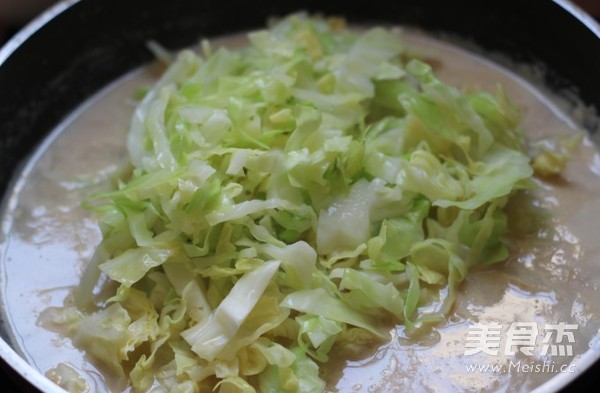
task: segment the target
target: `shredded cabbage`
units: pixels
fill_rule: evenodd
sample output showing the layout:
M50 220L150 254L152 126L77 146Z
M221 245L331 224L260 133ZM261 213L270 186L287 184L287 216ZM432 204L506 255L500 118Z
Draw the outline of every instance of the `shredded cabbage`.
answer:
M133 171L114 190L92 196L86 203L99 214L103 240L76 293L75 305L53 322L66 325L75 345L118 375L126 376L135 389L148 390L155 384L170 392L216 391L221 392L322 392L325 384L318 372L333 346L370 346L388 339L397 324L409 335L442 320L451 310L457 288L471 267L506 260L507 217L502 209L516 190L530 187L533 170L526 155L518 111L500 90L496 93L466 93L437 79L430 65L407 57L398 32L377 27L361 34L340 28L339 23L295 14L278 22L269 29L248 34L250 46L237 52L203 43L201 54L186 49L177 55L156 85L148 91L135 111L127 143ZM118 288L108 300L96 291L103 277Z

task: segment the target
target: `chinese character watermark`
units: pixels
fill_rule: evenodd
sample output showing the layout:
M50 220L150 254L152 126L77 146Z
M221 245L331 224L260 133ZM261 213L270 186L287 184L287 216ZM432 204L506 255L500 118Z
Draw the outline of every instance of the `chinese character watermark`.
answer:
M539 341L543 344L539 352L541 356L549 355L556 356L573 356L573 345L575 341L574 331L578 330L578 325L562 323L554 324L546 324L541 331L545 333L541 336L540 330L535 322L513 322L503 335L503 325L495 323L489 324L477 323L469 328L466 338L464 355L471 355L482 353L495 356L501 353L508 356L514 355L518 352L528 356L534 356ZM500 344L504 343L503 349ZM507 339L502 340L503 336Z
M536 341L538 334L538 328L536 323L532 322L516 322L511 324L506 334L507 340L504 355L515 355L516 351L513 351L513 347L517 347L519 351L528 356L533 356L533 352L535 348Z
M481 352L491 355L497 355L500 345L502 324L477 324L469 328L469 329L465 345L465 355L472 355Z
M552 357L553 356L573 356L572 345L575 341L573 330L577 330L578 325L574 324L563 324L551 325L546 325L546 333L543 339L542 355L546 355L550 347ZM552 332L556 332L556 344L550 344L552 337ZM566 338L566 343L563 345L563 339Z

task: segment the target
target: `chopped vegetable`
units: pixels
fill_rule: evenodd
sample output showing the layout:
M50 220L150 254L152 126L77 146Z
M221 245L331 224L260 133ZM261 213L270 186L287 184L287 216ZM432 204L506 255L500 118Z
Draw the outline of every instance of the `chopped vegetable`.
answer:
M574 151L581 143L583 136L581 132L568 137L549 139L544 139L534 142L532 148L534 152L534 158L532 164L535 174L544 177L550 177L559 175L565 169L566 165Z
M127 144L133 169L130 177L121 179L118 189L92 196L86 203L99 215L104 238L76 294L77 308L61 314L75 345L118 374L127 376L136 389L147 390L155 383L172 392L197 392L202 387L221 392L321 392L325 387L318 370L333 346L371 346L390 338L389 330L400 324L410 336L450 314L458 286L472 267L506 260L507 217L502 209L516 190L531 187L533 171L525 151L518 111L500 89L496 95L481 92L465 93L440 81L426 62L408 58L398 32L375 27L361 34L340 28L340 22L292 14L267 30L249 33L250 47L236 52L202 43L202 55L186 49L176 56L158 83L146 92L133 117ZM108 301L95 292L100 273L119 288Z

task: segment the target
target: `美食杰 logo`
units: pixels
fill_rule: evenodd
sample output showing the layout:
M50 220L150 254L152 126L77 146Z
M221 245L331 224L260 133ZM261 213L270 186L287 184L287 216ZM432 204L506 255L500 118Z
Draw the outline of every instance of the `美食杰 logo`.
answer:
M501 354L508 355L515 355L518 351L528 356L540 355L563 356L573 356L573 345L575 341L574 333L579 325L562 323L554 324L545 324L542 331L538 328L538 324L534 322L513 322L505 331L502 324L483 324L477 323L469 328L465 344L465 355L473 355L479 353L483 353L494 356ZM504 343L503 348L500 343ZM504 334L505 340L502 340Z

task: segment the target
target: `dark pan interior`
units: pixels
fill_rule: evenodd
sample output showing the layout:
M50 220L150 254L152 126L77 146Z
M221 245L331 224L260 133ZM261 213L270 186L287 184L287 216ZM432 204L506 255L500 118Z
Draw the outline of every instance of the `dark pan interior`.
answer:
M547 80L551 86L559 89L574 87L584 102L600 107L600 38L558 3L548 0L529 0L526 7L522 1L466 1L442 2L435 0L369 0L347 1L297 0L248 2L241 0L181 0L159 1L127 0L80 0L45 24L17 48L0 66L0 193L4 191L16 165L56 123L87 97L112 80L152 57L143 43L152 38L170 48L178 48L195 42L198 38L243 30L263 25L268 17L300 10L345 16L354 22L389 22L414 25L436 32L448 32L471 41L486 49L503 53L518 61L545 64Z
M198 39L262 26L269 17L302 10L346 17L349 21L361 23L378 22L412 25L438 33L450 33L488 50L501 53L518 62L544 64L546 82L554 89L572 89L587 105L600 108L600 33L596 25L591 28L570 13L560 0L499 1L375 0L339 1L329 0L244 1L240 0L177 0L161 1L127 0L80 0L41 26L25 40L27 34L17 35L2 52L8 58L0 58L0 195L4 194L12 176L19 165L53 127L81 102L115 78L151 59L144 42L154 39L168 48L178 48L195 43Z

